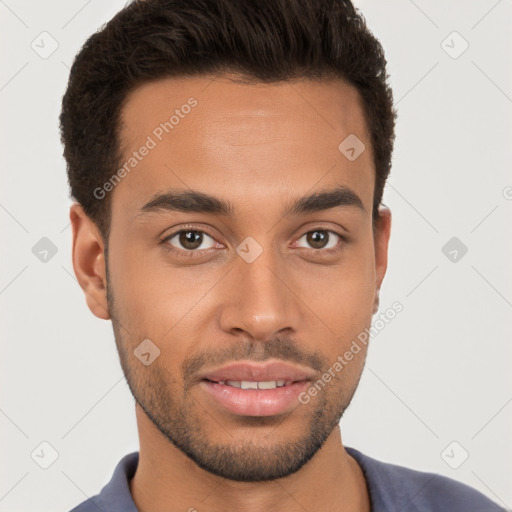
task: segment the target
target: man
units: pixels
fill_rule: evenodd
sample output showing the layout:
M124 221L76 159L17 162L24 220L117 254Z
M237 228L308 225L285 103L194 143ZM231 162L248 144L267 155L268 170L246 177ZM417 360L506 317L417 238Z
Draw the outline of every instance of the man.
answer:
M381 462L342 444L339 422L355 393L365 362L368 341L364 336L379 305L379 291L386 271L391 212L380 203L391 160L396 113L387 79L383 49L348 0L191 0L186 2L149 0L130 3L86 43L73 64L60 120L72 196L73 266L90 310L99 318L112 320L120 361L135 401L141 451L124 457L101 493L75 508L74 512L247 511L498 511L499 507L474 489L447 478Z

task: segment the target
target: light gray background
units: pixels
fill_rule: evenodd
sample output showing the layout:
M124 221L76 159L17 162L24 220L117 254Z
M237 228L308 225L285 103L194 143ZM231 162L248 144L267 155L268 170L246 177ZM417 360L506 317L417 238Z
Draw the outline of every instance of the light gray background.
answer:
M512 212L511 137L512 133L511 26L511 0L448 1L360 0L356 2L372 30L384 45L399 114L393 169L384 200L394 212L389 268L382 291L381 312L398 299L405 309L373 339L359 389L341 424L344 443L378 459L448 476L471 485L505 507L512 508L512 388L511 365L512 257L511 221ZM101 321L90 313L72 271L68 189L58 130L58 115L70 64L85 39L124 6L124 1L0 1L1 75L0 79L2 180L0 207L2 238L0 289L2 328L0 420L1 438L0 511L65 511L102 489L122 455L139 448L133 402L119 365L110 322ZM31 250L42 237L50 238L58 252L44 264ZM454 263L440 250L454 236L467 246L468 252ZM30 455L34 452L49 461L50 450L39 444L46 440L59 454L49 469L42 469ZM53 37L59 47L45 60L30 45L50 51ZM470 457L457 469L451 468L466 454ZM470 46L456 58L464 43L455 30Z

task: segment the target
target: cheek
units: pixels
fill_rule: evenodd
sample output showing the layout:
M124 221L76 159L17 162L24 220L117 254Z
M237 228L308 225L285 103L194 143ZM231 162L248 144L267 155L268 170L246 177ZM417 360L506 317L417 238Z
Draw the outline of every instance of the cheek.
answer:
M197 321L195 313L202 307L201 297L206 296L220 276L218 271L206 270L206 267L196 266L175 268L166 261L162 251L132 248L119 245L109 255L110 280L115 300L115 311L123 325L129 333L130 339L147 338L163 341L169 338L180 336L192 321Z
M337 264L329 266L313 266L303 273L301 291L300 295L305 298L306 304L334 331L344 339L351 335L357 334L370 324L373 312L376 276L373 243L369 242L359 242L357 246L349 248Z
M345 388L350 386L359 379L366 358L367 344L360 340L366 336L366 330L371 324L373 313L376 275L373 248L371 240L346 253L346 257L341 264L328 270L322 268L323 278L317 277L316 281L320 285L307 287L307 303L327 327L322 349L331 366L338 362L332 370L337 376L332 381Z

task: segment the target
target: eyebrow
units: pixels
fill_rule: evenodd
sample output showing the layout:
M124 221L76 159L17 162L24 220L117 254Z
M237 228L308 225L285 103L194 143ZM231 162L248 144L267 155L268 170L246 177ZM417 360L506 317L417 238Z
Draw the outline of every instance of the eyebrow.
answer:
M163 193L159 193L152 197L150 201L140 208L137 218L149 212L170 211L177 212L214 214L229 217L234 216L235 208L232 202L195 190L184 190L172 189ZM297 216L326 210L338 207L350 207L359 209L362 213L366 211L359 196L346 186L339 186L333 189L317 191L311 195L307 195L288 203L282 215L287 216Z

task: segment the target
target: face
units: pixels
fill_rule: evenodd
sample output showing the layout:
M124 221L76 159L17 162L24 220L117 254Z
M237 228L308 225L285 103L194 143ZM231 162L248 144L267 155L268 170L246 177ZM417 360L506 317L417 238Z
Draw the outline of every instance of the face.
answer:
M370 324L385 269L390 217L386 209L374 225L371 218L375 175L371 145L358 91L340 80L284 82L270 85L233 83L227 76L215 79L205 77L162 80L142 86L131 93L123 109L121 137L126 166L111 193L112 217L105 273L108 293L101 285L87 284L87 302L97 316L112 319L123 371L138 405L162 434L203 469L231 480L249 481L274 479L294 473L313 457L336 428L357 387L366 356L366 347L338 372L331 368ZM263 392L261 399L232 405L221 398L227 393L260 393L255 390L224 389L203 379L206 374L232 362L277 362L289 363L309 374L310 382L296 384L284 406L272 408ZM354 161L337 148L349 134L355 134L367 147ZM331 378L314 393L303 394L330 369ZM95 260L97 274L102 275L102 242L95 231L100 249ZM80 230L75 228L76 254L80 251Z

